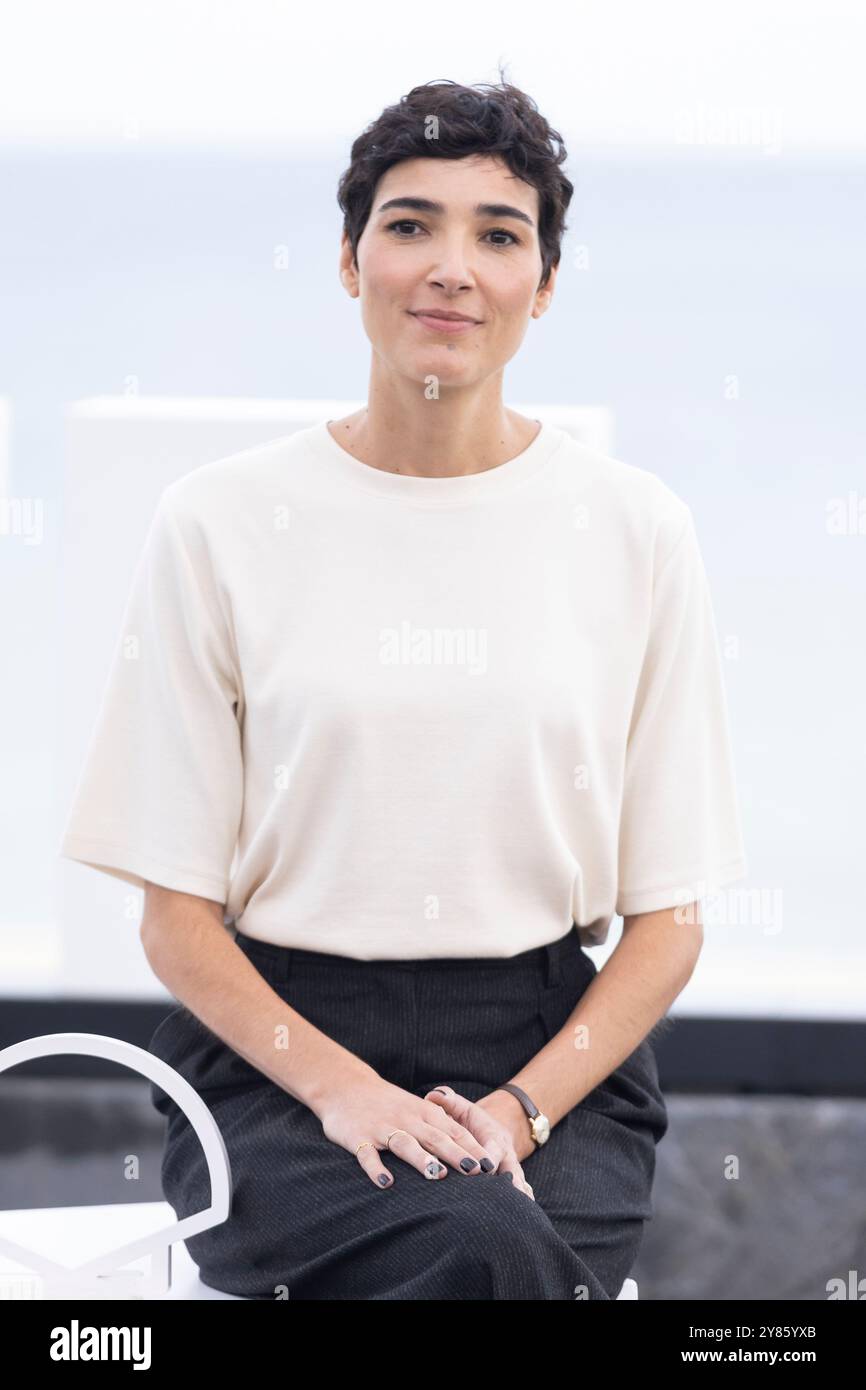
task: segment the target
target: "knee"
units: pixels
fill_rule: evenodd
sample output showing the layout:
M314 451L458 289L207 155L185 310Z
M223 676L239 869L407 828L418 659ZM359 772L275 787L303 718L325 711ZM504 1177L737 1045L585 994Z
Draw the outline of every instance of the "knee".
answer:
M464 1179L452 1174L441 1184L442 1188L453 1182L454 1186L442 1205L441 1217L449 1240L463 1245L469 1251L495 1263L497 1257L512 1253L516 1245L524 1249L557 1238L555 1230L543 1209L522 1191L514 1187L509 1179L498 1173L487 1176Z
M562 1240L543 1208L501 1175L455 1182L450 1201L443 1201L437 1213L434 1238L439 1252L450 1251L450 1261L459 1267L454 1274L466 1291L462 1296L502 1299L573 1298L573 1287L582 1268L568 1245ZM450 1176L439 1185L443 1188L452 1180Z

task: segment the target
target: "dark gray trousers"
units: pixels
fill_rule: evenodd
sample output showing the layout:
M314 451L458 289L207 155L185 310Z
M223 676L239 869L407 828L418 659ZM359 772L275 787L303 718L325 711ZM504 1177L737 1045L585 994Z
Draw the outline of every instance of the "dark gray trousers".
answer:
M211 1110L224 1138L232 1170L233 1196L229 1220L185 1242L205 1284L253 1299L343 1300L536 1299L614 1299L632 1269L651 1210L656 1146L669 1126L652 1041L663 1021L618 1068L554 1127L550 1139L523 1162L535 1203L501 1174L463 1176L449 1167L447 1177L433 1182L392 1153L384 1155L395 1180L387 1189L375 1186L353 1155L326 1137L315 1114L235 1053L182 1005L159 1024L148 1047L191 1083ZM474 1101L516 1074L566 1022L578 999L597 973L574 928L557 942L507 959L447 959L373 962L259 943L238 933L237 944L282 999L390 1081L419 1096L444 1082ZM180 1219L209 1205L210 1189L203 1151L188 1121L161 1088L151 1085L152 1104L168 1119L162 1163L163 1194Z

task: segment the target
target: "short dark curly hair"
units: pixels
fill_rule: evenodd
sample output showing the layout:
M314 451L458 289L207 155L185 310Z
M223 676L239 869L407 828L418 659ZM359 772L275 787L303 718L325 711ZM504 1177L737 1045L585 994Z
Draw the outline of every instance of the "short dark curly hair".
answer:
M559 265L566 213L573 194L573 185L560 168L568 156L559 132L552 129L529 96L509 82L462 85L448 79L439 79L416 87L380 114L355 140L351 148L351 162L339 180L337 200L344 215L343 225L357 267L357 246L367 222L378 181L393 164L415 158L460 158L477 153L501 157L512 173L537 189L539 201L539 238L543 267L539 290L546 285L552 268ZM429 138L429 129L436 128L436 138ZM436 117L436 127L428 126L431 117Z

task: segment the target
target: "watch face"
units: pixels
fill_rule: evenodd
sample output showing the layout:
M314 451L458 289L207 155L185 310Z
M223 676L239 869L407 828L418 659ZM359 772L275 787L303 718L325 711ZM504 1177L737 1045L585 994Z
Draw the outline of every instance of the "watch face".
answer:
M550 1135L550 1127L548 1118L542 1114L540 1114L533 1118L533 1136L537 1144L542 1144L546 1142Z

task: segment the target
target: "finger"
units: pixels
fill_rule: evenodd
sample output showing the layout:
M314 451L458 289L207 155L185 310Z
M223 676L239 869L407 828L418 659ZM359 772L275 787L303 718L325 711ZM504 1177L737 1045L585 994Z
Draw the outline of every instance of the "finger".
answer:
M479 1166L476 1170L472 1165L461 1165L465 1171L481 1171L487 1173L495 1171L499 1161L505 1151L505 1144L491 1136L482 1141L472 1130L453 1120L446 1114L428 1122L429 1129L422 1134L424 1142L435 1147L436 1136L444 1134L460 1151L458 1161L465 1157L476 1160ZM435 1150L443 1158L447 1156L449 1162L453 1162L455 1155L454 1148L449 1146L444 1149L440 1147Z
M447 1093L444 1088L436 1088L435 1092L429 1092L425 1098L444 1110L446 1117L431 1122L435 1128L440 1128L457 1143L463 1145L469 1155L478 1158L483 1170L492 1172L496 1170L506 1150L504 1145L492 1136L482 1141L478 1139L473 1127L473 1117L479 1113L479 1108L465 1097L448 1088Z
M485 1175L495 1171L496 1163L486 1147L478 1143L470 1133L461 1130L455 1138L436 1125L424 1125L418 1132L419 1141L456 1170L469 1176L480 1174Z
M516 1188L526 1194L531 1200L535 1200L534 1192L531 1185L527 1181L522 1167L518 1160L515 1151L510 1151L503 1159L500 1165L499 1172L506 1176L511 1178Z
M437 1087L425 1095L424 1099L437 1106L449 1116L453 1123L442 1126L453 1138L457 1138L457 1128L475 1140L471 1124L471 1117L475 1108L474 1104L463 1095L449 1087ZM435 1123L442 1123L437 1119Z
M464 1121L472 1103L465 1097L450 1087L441 1086L432 1089L425 1095L424 1099L437 1105L459 1121Z
M469 1140L475 1143L479 1142L473 1131L466 1126L473 1107L470 1102L466 1102L463 1098L457 1098L446 1105L437 1105L436 1112L431 1109L425 1116L425 1120L435 1128L440 1129L457 1142ZM451 1110L456 1112L459 1104L462 1123Z
M393 1185L394 1180L393 1175L384 1165L378 1150L372 1142L365 1142L358 1150L356 1154L357 1161L377 1186L386 1187Z
M416 1137L404 1129L400 1129L392 1134L389 1141L389 1147L391 1152L415 1168L428 1180L441 1180L447 1176L447 1166L440 1161L436 1154L427 1150Z

